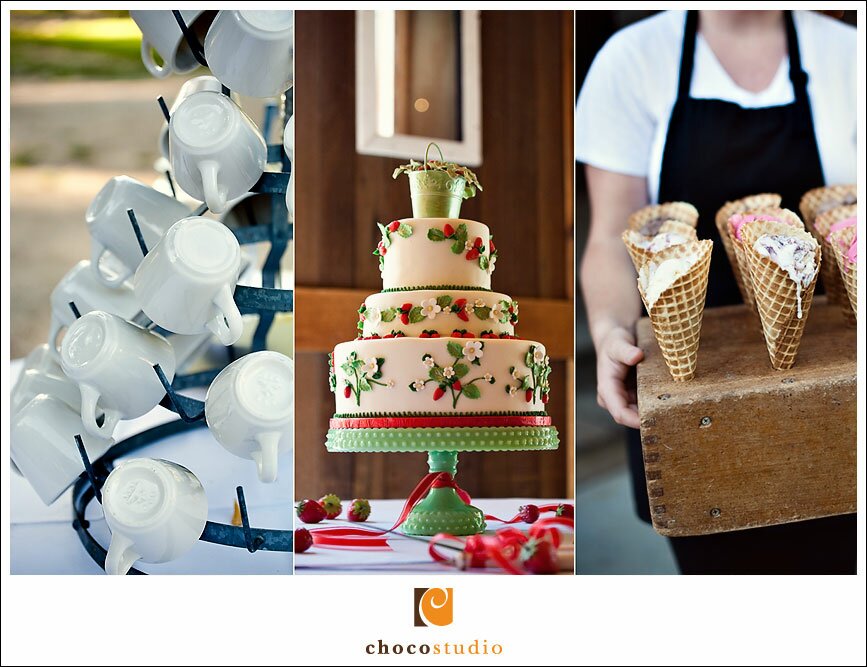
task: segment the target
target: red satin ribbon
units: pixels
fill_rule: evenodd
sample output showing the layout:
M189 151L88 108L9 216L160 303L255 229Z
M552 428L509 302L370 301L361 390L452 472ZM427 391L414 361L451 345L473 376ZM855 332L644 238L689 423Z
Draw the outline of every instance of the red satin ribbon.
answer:
M493 515L485 514L485 519L491 521L497 521L506 524L511 524L521 522L523 521L520 512L509 520L501 519ZM540 514L549 511L556 511L560 504L546 504L538 506Z
M450 427L533 427L551 426L551 416L503 415L495 415L483 416L474 416L412 417L341 418L332 418L329 422L329 428L334 429L396 428L427 428Z

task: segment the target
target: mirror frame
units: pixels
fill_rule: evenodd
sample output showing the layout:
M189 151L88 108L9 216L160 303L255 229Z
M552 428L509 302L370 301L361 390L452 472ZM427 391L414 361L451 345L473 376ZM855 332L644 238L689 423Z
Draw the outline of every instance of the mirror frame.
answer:
M482 163L481 104L481 47L479 10L460 10L461 32L461 99L462 141L402 134L385 137L377 133L375 63L375 18L373 10L358 10L356 14L356 150L358 154L390 157L423 159L425 149L430 141L436 141L448 160L476 168Z

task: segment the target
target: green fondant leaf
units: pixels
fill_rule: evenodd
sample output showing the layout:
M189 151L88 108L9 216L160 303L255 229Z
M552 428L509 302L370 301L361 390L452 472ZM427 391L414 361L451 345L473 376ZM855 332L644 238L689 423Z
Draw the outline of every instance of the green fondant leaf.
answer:
M381 311L381 320L384 322L390 322L394 320L396 315L396 312L394 308L386 308Z
M489 261L487 257L488 256L480 255L479 260L479 265L482 270L487 270L489 265Z
M367 379L362 377L359 381L359 391L370 391L372 388L370 384Z
M463 395L470 399L478 399L482 396L480 390L475 384L468 384L463 387Z
M401 223L398 229L398 234L403 238L409 238L413 234L413 230L411 226L406 223Z
M452 302L452 297L448 295L443 295L438 297L436 301L439 306L444 309L449 306Z
M525 365L528 367L532 367L533 363L533 357L532 352L528 352L525 357Z
M377 371L372 377L373 379L377 380L381 379L383 374L382 373L381 371Z
M437 382L444 382L445 380L442 369L436 366L431 368L429 372L429 377L433 380Z
M423 321L425 317L420 306L416 306L411 309L409 315L409 319L410 323L417 323Z
M465 246L465 242L460 240L456 240L451 247L451 251L455 254L461 254L463 251Z
M385 358L377 358L377 363L379 368L381 368L385 362Z
M467 239L467 229L466 224L462 223L457 227L455 234L455 238L463 244Z
M530 388L531 384L530 376L528 375L524 377L521 387L522 391Z
M489 319L491 309L486 306L481 307L476 307L474 310L474 314L481 320L485 320Z
M445 236L442 230L434 228L428 230L427 236L429 240L438 242L444 240Z
M352 373L352 368L351 364L348 362L341 365L341 368L346 375L351 375Z
M461 363L457 363L454 367L455 374L458 378L462 378L468 374L470 369L468 365Z
M460 344L450 340L447 344L447 349L450 355L456 358L459 358L463 356L463 350Z

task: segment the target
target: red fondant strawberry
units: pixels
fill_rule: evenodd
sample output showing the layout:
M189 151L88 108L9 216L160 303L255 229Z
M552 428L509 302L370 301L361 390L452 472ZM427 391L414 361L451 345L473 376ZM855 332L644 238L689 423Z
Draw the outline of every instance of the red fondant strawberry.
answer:
M546 391L546 393L542 393L541 398L541 400L543 404L547 404L549 401L549 395Z
M522 521L526 523L534 523L539 517L540 512L538 506L533 504L529 504L520 506L518 511Z
M570 518L574 518L574 506L569 504L560 503L556 510L556 516Z
M465 332L462 337L465 338L475 338L474 334L471 332Z
M305 523L318 523L327 517L326 511L320 503L314 500L308 499L304 499L297 504L296 509L297 516Z
M351 387L350 385L346 385L344 389L344 394L345 398L349 398L351 394Z
M404 325L409 325L409 317L408 313L401 313L400 317L401 321Z
M379 254L383 256L387 253L387 249L382 241L380 241L377 247Z
M430 333L426 330L423 330L419 336L419 338L429 338L431 337Z
M557 556L556 550L551 542L547 540L540 540L532 538L521 547L520 558L525 569L532 574L556 574L558 570Z
M391 232L397 232L400 226L400 222L398 220L394 220L396 221L392 221L388 226L388 230Z
M335 494L327 494L318 501L322 505L326 512L326 518L333 519L340 515L342 511L342 505L339 497Z
M294 530L294 541L293 545L295 553L302 553L308 550L313 544L313 539L309 530L302 527Z
M475 260L479 257L480 253L478 248L472 247L465 255L466 259L471 261Z
M478 249L479 248L483 247L483 242L481 237L476 237L473 243L473 247Z
M430 333L430 337L433 338L439 338L441 337L439 333L440 332L432 331Z
M533 390L531 389L527 389L525 393L525 401L529 403L533 401Z
M390 339L395 337L394 334L387 334L381 337L384 339Z
M354 499L350 505L347 515L348 520L354 522L362 522L366 521L370 514L371 510L369 502L365 499Z
M440 400L445 394L445 390L442 386L438 386L435 390L433 394L433 400L436 401Z
M496 252L496 248L492 236L489 240L489 244L490 250L492 254Z
M379 339L382 337L378 334L373 334L368 338L373 339Z
M455 329L450 335L450 337L455 338L462 338L464 332L460 330Z
M453 226L447 223L444 225L443 232L445 237L450 238L454 235L455 231Z
M461 391L462 387L460 380L456 379L452 382L452 387L457 391Z

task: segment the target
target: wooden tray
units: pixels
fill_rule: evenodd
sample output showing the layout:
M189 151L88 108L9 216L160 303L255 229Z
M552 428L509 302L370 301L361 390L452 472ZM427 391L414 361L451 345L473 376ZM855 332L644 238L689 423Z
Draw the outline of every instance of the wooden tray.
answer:
M744 305L705 310L696 374L690 382L675 383L669 374L647 318L638 322L638 340L647 357L638 367L638 399L644 460L651 514L656 531L667 536L700 535L856 512L856 331L847 327L839 308L818 296L813 304L794 369L778 372L771 367L758 319Z

